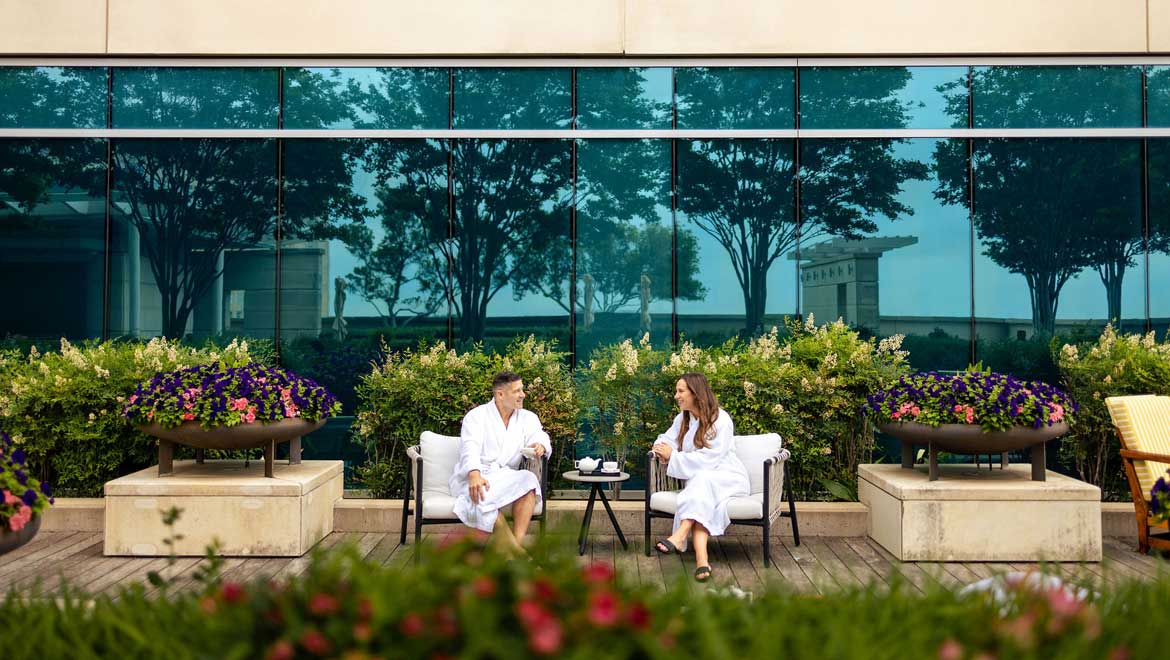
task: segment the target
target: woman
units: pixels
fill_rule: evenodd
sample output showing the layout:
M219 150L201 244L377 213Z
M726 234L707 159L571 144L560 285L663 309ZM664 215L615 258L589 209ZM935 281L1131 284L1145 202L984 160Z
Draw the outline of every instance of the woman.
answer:
M655 545L659 553L668 554L686 549L688 537L693 541L696 565L695 579L702 582L711 577L707 548L708 537L722 535L730 521L726 506L731 497L750 495L750 485L747 470L734 451L734 427L730 416L720 408L706 378L699 373L685 373L676 382L675 398L681 411L668 431L657 438L652 449L660 463L667 464L667 475L688 481L678 496L672 534Z

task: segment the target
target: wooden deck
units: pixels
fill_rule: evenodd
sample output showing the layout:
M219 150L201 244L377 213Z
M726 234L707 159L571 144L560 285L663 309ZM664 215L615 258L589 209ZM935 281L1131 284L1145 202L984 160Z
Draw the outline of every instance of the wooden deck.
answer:
M909 588L920 591L936 584L956 588L1002 572L1039 570L1041 565L1025 563L948 562L944 563L900 562L868 538L806 537L799 547L783 542L773 543L771 567L763 567L759 544L730 536L713 540L711 554L715 584L756 591L782 584L801 592L822 592L864 584L886 589L900 574ZM115 595L121 588L136 583L147 584L148 571L176 577L176 589L192 589L198 584L192 579L204 558L181 558L169 569L166 558L102 557L102 533L76 532L42 532L31 542L0 560L0 594L15 590L31 594L40 575L40 595L56 594L64 582L88 592ZM639 541L631 540L630 549L623 552L614 536L594 536L582 561L599 560L613 563L620 576L659 588L692 575L695 568L693 554L645 557ZM1170 570L1168 560L1136 554L1128 539L1105 538L1103 563L1047 565L1044 569L1098 590L1128 579L1147 579ZM333 533L318 545L326 549L344 542L354 543L364 557L387 566L403 566L412 559L414 544L399 546L397 533ZM291 578L305 571L309 556L298 558L226 558L220 572L226 580L243 581L263 577Z

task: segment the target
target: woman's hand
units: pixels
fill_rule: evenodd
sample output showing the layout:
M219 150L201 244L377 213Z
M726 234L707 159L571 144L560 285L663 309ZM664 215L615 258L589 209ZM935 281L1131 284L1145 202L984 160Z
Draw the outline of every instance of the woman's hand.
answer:
M668 462L673 452L673 447L665 443L657 443L652 448L653 453L655 454L660 462L664 464Z

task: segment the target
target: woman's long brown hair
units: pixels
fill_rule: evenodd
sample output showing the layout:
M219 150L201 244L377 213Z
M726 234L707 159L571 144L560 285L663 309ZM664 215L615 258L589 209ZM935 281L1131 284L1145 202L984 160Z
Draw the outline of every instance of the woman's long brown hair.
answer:
M714 425L718 417L719 405L706 377L701 373L689 372L682 375L679 379L684 381L693 396L699 422L694 441L696 449L703 449L709 446L709 440L714 437ZM689 428L691 416L690 411L684 411L680 431L678 437L678 449L682 450L684 436Z

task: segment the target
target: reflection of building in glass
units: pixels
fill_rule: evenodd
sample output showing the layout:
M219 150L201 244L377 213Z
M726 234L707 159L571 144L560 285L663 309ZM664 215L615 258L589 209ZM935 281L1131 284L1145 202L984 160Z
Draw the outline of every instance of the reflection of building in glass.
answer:
M868 238L856 240L833 238L803 249L800 253L799 277L801 282L802 310L823 321L830 321L839 318L849 325L877 331L880 326L878 271L878 260L885 252L918 243L917 237L906 236ZM796 251L789 253L789 260L797 260Z
M0 306L0 327L4 333L32 337L57 336L82 338L102 335L102 284L105 279L104 203L81 192L57 191L28 214L10 199L0 197L0 264L0 290L5 291L5 303ZM184 333L197 338L225 335L271 336L275 328L275 240L266 239L254 244L234 246L214 257L218 276L195 301ZM156 336L162 334L162 292L150 264L151 255L140 239L140 232L128 218L129 204L116 202L111 208L112 230L109 266L110 336ZM282 334L318 336L328 305L327 276L328 262L327 241L286 241L282 251ZM201 248L197 243L178 248L198 252Z

